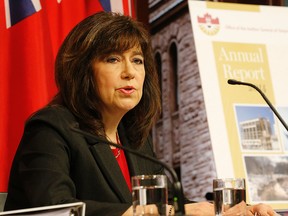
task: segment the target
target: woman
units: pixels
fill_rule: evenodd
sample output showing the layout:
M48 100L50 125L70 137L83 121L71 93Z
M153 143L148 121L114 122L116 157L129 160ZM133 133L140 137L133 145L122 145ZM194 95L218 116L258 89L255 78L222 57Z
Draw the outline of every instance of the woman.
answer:
M59 92L47 106L37 112L26 122L24 134L14 159L11 171L5 210L19 209L81 201L86 202L86 215L132 215L130 176L141 174L160 174L164 172L162 167L116 148L106 145L75 132L70 128L79 128L98 137L121 145L136 149L143 154L154 156L151 140L147 136L160 111L160 95L155 67L148 33L141 24L128 17L112 13L101 12L87 18L74 27L61 46L56 59L55 76ZM206 202L192 204L186 204L186 210L188 214L193 212L197 215L214 215L213 205Z

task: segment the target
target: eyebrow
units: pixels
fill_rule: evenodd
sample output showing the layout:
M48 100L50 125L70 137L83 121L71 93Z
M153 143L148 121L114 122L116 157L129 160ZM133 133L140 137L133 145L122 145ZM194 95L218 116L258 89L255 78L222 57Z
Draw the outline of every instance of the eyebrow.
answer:
M143 52L141 51L133 51L133 55L139 55L143 56Z

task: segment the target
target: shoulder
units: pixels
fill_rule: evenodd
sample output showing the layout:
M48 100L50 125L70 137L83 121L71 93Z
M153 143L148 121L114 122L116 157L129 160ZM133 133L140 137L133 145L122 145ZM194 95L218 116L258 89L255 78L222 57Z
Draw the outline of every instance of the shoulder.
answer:
M147 140L146 138L146 142L144 142L144 144L139 147L139 150L144 152L148 152L150 154L154 157L155 157L155 153L153 148L153 144L151 136L148 136Z
M48 106L41 109L36 112L27 120L26 124L30 125L29 124L37 122L41 122L49 124L52 126L56 126L58 127L62 125L63 126L71 125L72 126L71 124L77 124L77 122L74 116L67 108L63 106L58 105L56 106Z
M21 142L23 146L29 145L31 148L31 145L35 145L35 148L39 148L36 146L41 146L42 149L46 149L51 150L59 148L64 149L71 149L68 151L72 152L77 151L83 147L83 146L87 146L87 140L80 134L73 131L72 128L78 128L79 124L75 117L68 109L63 106L48 106L34 113L27 121L25 125L24 132L22 137Z
M75 117L66 107L56 105L58 106L48 106L41 109L34 113L27 121L25 125L25 129L31 130L31 128L34 132L36 128L46 131L48 130L51 131L59 131L57 132L63 135L68 135L72 133L71 128L74 127L79 127L78 121L77 121Z

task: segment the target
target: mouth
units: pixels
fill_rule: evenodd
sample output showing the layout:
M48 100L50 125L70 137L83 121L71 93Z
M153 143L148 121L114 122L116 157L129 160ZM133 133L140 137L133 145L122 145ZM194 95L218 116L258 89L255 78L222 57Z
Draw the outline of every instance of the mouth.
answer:
M136 89L132 86L127 86L123 87L116 89L123 93L126 94L132 94L135 90Z

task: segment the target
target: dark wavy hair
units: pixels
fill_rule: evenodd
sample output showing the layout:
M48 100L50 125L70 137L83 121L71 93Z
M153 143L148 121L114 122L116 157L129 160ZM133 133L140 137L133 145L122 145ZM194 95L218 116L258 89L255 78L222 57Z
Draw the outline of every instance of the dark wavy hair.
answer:
M81 128L89 132L104 138L106 138L100 110L100 101L96 91L95 91L97 83L94 82L92 64L96 58L100 58L114 52L124 52L135 46L139 46L143 53L144 58L145 76L142 98L138 104L123 117L122 122L126 130L129 141L136 147L141 146L147 138L151 129L159 114L161 105L157 71L156 71L149 34L143 24L130 17L116 13L108 12L100 12L88 17L75 26L65 39L60 48L56 58L55 71L55 78L58 89L58 93L51 104L62 104L68 108L77 118Z

